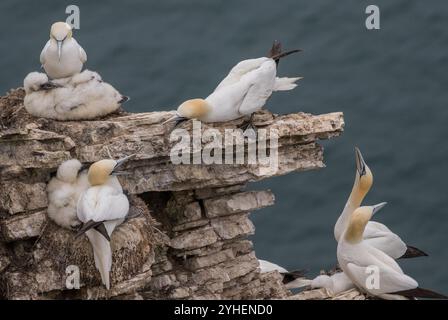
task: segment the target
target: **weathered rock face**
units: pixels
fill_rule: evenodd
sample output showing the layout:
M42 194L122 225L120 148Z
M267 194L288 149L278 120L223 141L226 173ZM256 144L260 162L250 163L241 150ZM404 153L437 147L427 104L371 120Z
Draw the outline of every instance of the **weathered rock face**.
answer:
M259 112L254 119L258 128L278 129L278 171L260 164L209 164L174 165L170 160L170 151L176 142L170 140L170 124L162 124L174 113L164 112L129 114L122 112L94 121L60 122L29 116L23 108L23 91L18 88L0 99L0 288L2 297L10 299L87 298L199 299L208 298L252 299L285 298L291 294L283 287L279 273L260 274L252 243L246 238L256 231L248 216L251 211L274 204L274 195L269 191L245 191L246 183L297 171L323 168L323 149L316 141L340 135L344 125L342 112L316 116L302 113L279 116L266 112ZM121 225L112 236L113 260L111 291L104 290L93 262L93 254L86 239L74 239L74 232L61 229L49 220L46 213L47 202L46 185L62 161L74 157L87 164L107 157L109 153L117 157L136 153L125 169L131 174L119 178L124 188L130 194L132 210L140 210L144 214ZM77 290L66 289L66 267L75 264L80 270L81 289ZM213 127L223 134L226 128L237 128L243 119L223 124L202 124L201 131ZM184 128L191 131L191 124L185 124ZM244 142L233 142L236 147ZM202 141L202 148L208 141Z

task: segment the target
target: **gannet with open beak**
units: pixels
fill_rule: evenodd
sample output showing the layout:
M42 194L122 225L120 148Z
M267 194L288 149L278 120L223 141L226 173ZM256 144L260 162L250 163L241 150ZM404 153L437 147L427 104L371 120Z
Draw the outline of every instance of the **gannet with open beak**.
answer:
M346 229L339 240L337 250L337 256L340 267L344 272L360 290L368 294L385 299L428 298L446 299L448 297L426 289L419 288L417 281L405 274L395 260L385 253L369 244L363 235L367 225L373 215L386 204L382 203L377 205L357 208L350 217L349 222Z
M55 79L68 77L78 73L82 70L84 64L87 60L87 56L84 50L72 36L72 29L70 25L64 22L56 22L51 27L50 34L50 38L42 50L40 57L40 61L49 78Z
M72 159L63 162L58 168L56 176L51 179L47 186L48 200L48 207L47 212L49 217L57 224L62 227L73 230L79 227L81 223L77 216L77 204L80 196L84 191L88 189L90 185L87 178L87 171L83 169L81 162L76 159Z
M424 252L414 247L406 245L399 236L394 233L387 227L379 222L369 221L363 234L365 240L371 245L384 252L395 259L402 258L410 258L428 255ZM338 242L343 232L347 227L352 214L361 204L364 198L370 189L373 183L373 175L366 163L359 149L355 147L356 165L357 169L354 184L350 195L341 215L338 219L334 229L334 236Z
M268 99L274 91L280 91L291 90L297 86L296 82L301 77L291 78L280 78L276 77L278 60L301 50L294 50L282 53L271 49L275 53L267 57L245 60L240 62L234 66L228 75L206 99L197 99L187 100L178 107L176 115L167 121L175 121L176 125L189 119L194 119L206 122L222 122L234 120L245 116L249 116L263 107Z
M127 197L123 192L121 185L116 176L119 172L118 169L133 155L123 158L116 161L111 159L101 160L91 165L88 171L88 180L91 186L80 196L77 206L77 215L79 219L84 224L75 237L78 237L85 233L89 240L93 249L95 264L101 275L102 282L108 290L110 286L109 274L112 266L112 253L110 243L110 238L115 228L123 222L129 211L129 202Z

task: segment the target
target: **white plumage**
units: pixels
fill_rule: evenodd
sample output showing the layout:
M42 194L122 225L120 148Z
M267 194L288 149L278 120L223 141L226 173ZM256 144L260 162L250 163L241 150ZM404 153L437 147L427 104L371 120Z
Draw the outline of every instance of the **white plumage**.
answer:
M87 171L80 171L82 166L80 162L76 159L72 159L64 162L58 168L56 176L51 179L47 187L48 199L49 202L47 211L48 215L54 222L62 227L69 229L75 229L81 224L77 217L77 213L76 209L78 200L80 196L90 185L87 178Z
M309 285L311 289L324 288L332 295L336 295L342 292L346 291L355 287L355 286L348 276L343 272L338 272L330 276L326 275L320 275L310 280L300 279L296 279L286 284L286 288L290 289L301 288Z
M339 240L337 251L338 262L341 268L357 287L363 291L375 296L386 299L404 299L404 297L395 293L406 290L416 289L419 285L415 280L405 274L395 260L380 250L372 246L363 238L362 234L367 223L375 211L375 206L373 207L361 207L355 210L347 228ZM378 278L376 283L371 281L373 268L376 268Z
M192 119L196 119L205 122L224 122L250 115L261 109L274 91L282 91L291 90L297 86L295 82L302 78L298 77L294 78L279 78L276 76L277 70L275 55L274 57L265 57L254 59L250 59L239 62L220 83L213 92L205 99L194 99L186 101L180 105L177 111L177 115L169 120ZM292 52L281 55L285 56Z
M52 25L50 32L50 38L44 47L40 55L40 60L41 64L48 76L52 79L56 79L69 77L82 71L83 65L87 60L87 55L84 50L72 36L72 28L67 23L61 22L57 22Z
M103 81L98 73L86 70L71 77L54 80L50 82L47 76L43 73L31 72L24 80L24 85L26 93L24 101L24 105L27 111L34 116L60 120L72 120L93 119L116 111L127 98L123 96L109 84ZM47 90L46 85L52 86Z
M280 273L286 273L289 271L284 268L278 265L268 261L259 259L258 258L260 270L261 273L265 273L274 271L278 271Z
M116 176L111 175L127 158L118 161L110 160L102 160L95 163L89 168L88 177L91 187L84 191L79 199L77 207L77 217L86 225L93 222L98 222L104 225L109 239L97 229L93 228L86 229L85 233L89 240L93 249L95 264L101 275L102 282L108 290L110 287L110 272L112 265L112 252L109 240L115 228L123 222L129 211L129 203L128 199L123 193L122 187Z
M373 182L373 174L365 162L359 149L357 147L355 150L357 170L355 179L352 191L345 206L343 211L337 221L334 230L335 238L338 242L347 227L354 210L360 206L365 196L370 189ZM380 250L395 259L402 257L407 252L407 246L398 235L394 233L387 227L379 222L369 221L365 229L363 236L366 243Z

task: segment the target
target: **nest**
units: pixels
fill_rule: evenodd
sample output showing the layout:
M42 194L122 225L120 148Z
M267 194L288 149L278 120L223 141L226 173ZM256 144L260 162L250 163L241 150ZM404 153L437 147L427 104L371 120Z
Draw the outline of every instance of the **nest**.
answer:
M111 238L111 244L113 259L112 268L110 276L111 285L130 279L140 273L148 270L154 260L154 248L163 243L163 238L156 227L157 223L151 216L146 204L136 196L131 196L131 210L142 212L138 217L126 221L115 229ZM92 248L86 236L75 239L75 232L61 228L50 221L39 240L39 252L36 256L35 262L40 265L49 266L59 274L65 275L66 266L73 265L79 267L81 284L89 287L102 285L99 271L95 267Z

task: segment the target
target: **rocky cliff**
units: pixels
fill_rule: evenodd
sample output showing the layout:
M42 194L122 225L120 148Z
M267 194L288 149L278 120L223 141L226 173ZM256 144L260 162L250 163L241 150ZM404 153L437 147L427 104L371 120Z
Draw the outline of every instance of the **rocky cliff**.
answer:
M23 89L16 89L0 99L0 297L10 299L121 298L138 299L182 298L247 299L286 298L292 294L283 287L279 273L260 274L252 243L246 238L255 231L249 217L250 212L274 204L274 195L269 191L252 191L245 189L248 183L292 172L324 168L323 149L317 141L341 135L344 126L343 115L338 112L320 115L297 113L280 116L264 111L257 114L254 121L258 128L278 129L278 171L256 164L205 165L201 164L175 165L170 162L170 151L175 143L169 139L171 126L162 123L172 116L172 112L135 113L129 114L122 111L99 120L61 122L29 116L23 108ZM86 164L111 156L118 157L136 153L126 167L130 174L119 178L131 201L131 210L138 210L142 215L121 225L112 236L113 262L111 291L105 290L94 267L92 250L85 238L74 239L74 232L60 228L48 219L46 212L47 202L46 185L62 161L75 158ZM81 287L78 291L66 288L67 267L74 265L79 268ZM242 119L228 123L212 125L221 132L241 125ZM203 123L201 131L211 126ZM185 124L184 128L191 129L191 124Z

